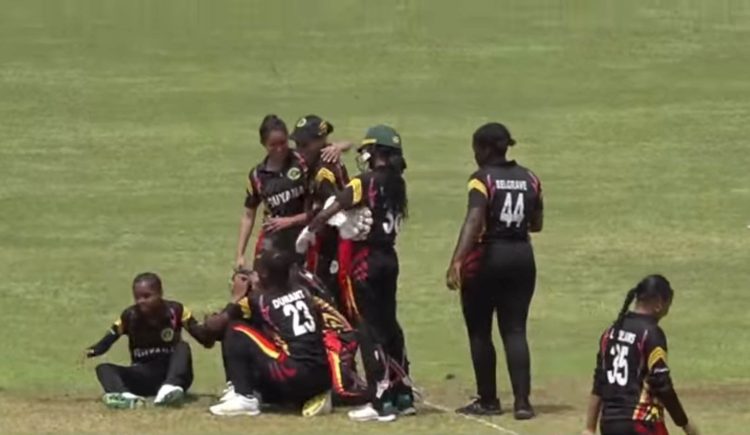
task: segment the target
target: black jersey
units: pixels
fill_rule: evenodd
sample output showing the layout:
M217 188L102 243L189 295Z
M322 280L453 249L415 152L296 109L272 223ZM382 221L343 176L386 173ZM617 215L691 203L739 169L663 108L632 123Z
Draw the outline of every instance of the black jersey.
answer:
M370 232L366 240L368 244L377 245L394 245L403 217L401 213L397 212L386 199L394 193L387 191L386 177L399 176L384 169L376 169L363 173L353 178L342 192L338 193L338 201L347 209L359 206L366 206L371 210L373 222Z
M238 306L244 319L253 321L261 326L275 341L278 346L283 349L286 357L302 362L317 364L326 364L326 355L322 333L323 325L313 297L302 285L293 285L287 292L270 295L262 292L253 292L248 296L239 301ZM266 352L273 357L279 357L269 348Z
M263 202L265 209L265 217L290 217L305 212L306 200L306 190L308 179L308 167L301 155L295 151L291 151L282 169L278 171L274 171L267 169L267 158L254 168L248 175L248 183L246 191L245 208L255 208Z
M332 196L343 190L349 182L349 177L345 166L341 163L326 163L321 161L313 172L311 179L310 191L312 195L312 208L314 213L319 212L323 207L327 199ZM319 233L319 239L318 254L331 258L335 258L337 250L339 238L337 229L332 227L327 226Z
M669 369L667 365L667 344L665 335L654 317L629 312L625 317L620 327L613 326L604 331L601 337L594 376L593 393L602 398L602 422L629 420L648 422L662 422L664 417L663 407L654 391L671 384Z
M533 214L543 208L541 183L538 177L529 170L513 161L509 161L502 164L483 166L471 176L468 184L469 194L469 207L484 207L486 211L486 225L481 241L488 242L505 239L528 240L530 219Z

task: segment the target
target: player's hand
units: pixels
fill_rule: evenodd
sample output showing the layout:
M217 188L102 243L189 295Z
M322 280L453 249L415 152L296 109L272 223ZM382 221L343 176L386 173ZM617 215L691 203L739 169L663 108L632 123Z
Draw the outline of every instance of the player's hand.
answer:
M267 219L264 223L264 231L268 233L272 233L278 231L288 228L293 225L294 222L292 218L288 217L272 217Z
M314 243L315 239L315 233L311 232L308 227L305 227L300 234L297 239L295 245L295 249L298 254L305 254L308 250L310 246Z
M245 259L244 255L240 255L236 257L235 262L234 270L237 270L245 267Z
M323 162L328 163L336 163L340 162L343 151L341 147L336 143L332 143L334 144L329 144L321 150L321 158Z
M95 350L92 348L89 348L85 349L81 358L80 359L81 365L87 359L89 359L97 356Z
M461 267L462 265L460 261L457 261L452 263L448 270L446 274L446 285L448 289L452 290L456 290L460 288L461 278Z
M323 162L328 163L340 163L342 154L352 148L353 144L352 142L335 142L328 145L321 150L321 158Z
M700 435L700 432L696 426L695 426L690 422L689 421L687 425L683 427L683 429L686 435Z

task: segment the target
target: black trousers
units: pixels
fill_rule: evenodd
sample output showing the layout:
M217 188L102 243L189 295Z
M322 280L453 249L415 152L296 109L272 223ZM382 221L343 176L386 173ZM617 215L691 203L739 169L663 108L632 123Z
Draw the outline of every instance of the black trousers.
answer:
M526 334L526 326L529 308L535 288L536 268L531 244L523 241L507 241L478 246L467 258L463 266L461 296L463 313L468 334L478 394L482 400L491 401L497 399L496 382L496 356L492 338L492 318L497 315L499 328L505 351L513 392L517 401L527 401L530 394L530 354Z
M101 364L96 367L96 373L99 381L106 393L117 393L128 392L142 396L151 396L156 395L160 387L165 384L180 386L187 392L193 381L193 373L190 346L185 342L181 341L175 345L172 354L166 357L143 363L136 363L130 366L123 366L107 363Z
M663 422L654 423L635 421L606 421L602 420L600 425L601 435L669 435L666 426Z
M331 383L328 365L324 359L318 363L302 362L289 358L265 334L243 322L235 322L229 326L222 342L222 348L227 374L237 394L250 395L257 391L261 393L265 402L299 404L331 388Z
M391 383L393 376L391 362L396 363L407 375L409 371L409 362L406 354L404 333L397 319L397 301L396 297L399 266L397 254L392 246L380 246L376 247L356 246L353 255L351 275L354 297L357 327L359 335L360 347L370 396L374 406L380 410L385 402L392 401L396 395L405 394L412 395L412 389L401 382Z

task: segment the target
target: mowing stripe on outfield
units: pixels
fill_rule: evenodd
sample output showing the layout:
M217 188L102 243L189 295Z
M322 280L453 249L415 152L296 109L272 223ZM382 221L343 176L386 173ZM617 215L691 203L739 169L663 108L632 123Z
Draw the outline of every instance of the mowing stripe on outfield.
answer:
M510 435L521 435L516 432L493 423L478 417L473 416L464 414L460 414L454 413L454 411L444 406L432 403L428 401L422 401L423 404L430 407L443 412L456 415L491 428L499 432L504 433Z

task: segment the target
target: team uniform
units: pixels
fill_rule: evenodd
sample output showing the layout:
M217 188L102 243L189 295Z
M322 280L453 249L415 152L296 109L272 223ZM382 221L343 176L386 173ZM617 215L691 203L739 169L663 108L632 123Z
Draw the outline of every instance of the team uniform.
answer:
M529 307L535 289L536 269L533 251L529 238L530 217L543 208L541 182L532 172L512 160L501 164L483 166L469 178L469 208L481 208L485 210L486 225L480 240L465 259L462 268L461 298L464 317L467 326L479 397L484 400L496 400L495 352L491 336L493 314L497 313L500 332L503 340L513 391L516 398L528 398L530 391L529 349L526 339L526 324Z
M301 155L295 151L291 151L283 167L278 171L269 170L267 166L267 159L255 167L248 175L248 182L244 207L254 209L262 203L264 204L264 220L273 217L289 217L306 212L308 173L308 167ZM297 237L304 225L284 229L269 234L261 229L256 243L255 257L263 250L274 249L294 252L294 245Z
M341 239L337 229L327 225L317 236L315 243L308 252L307 263L307 268L318 277L332 294L337 307L342 307L342 293L347 277L347 270L340 266L350 264L349 257L351 250L351 242ZM310 191L312 198L312 209L314 214L320 211L328 198L343 190L349 181L347 170L341 162L331 163L320 162L311 175Z
M321 317L315 306L315 300L303 286L293 286L286 292L273 295L255 292L227 308L230 318L239 320L231 323L222 342L228 376L237 394L249 397L260 391L265 401L301 403L310 398L326 391L331 387L326 349L323 342L323 331Z
M671 387L670 371L667 362L667 343L665 335L654 317L631 312L627 314L621 324L609 328L601 335L594 376L592 393L602 398L600 426L602 435L667 435L667 430L664 421L664 408L657 396L660 390Z
M377 168L352 179L345 189L338 194L338 202L346 209L362 206L371 209L373 222L372 227L365 240L352 242L351 265L343 265L350 273L344 289L344 305L355 322L361 336L360 342L370 394L376 409L381 412L384 403L395 400L395 396L403 394L411 395L411 389L397 381L394 389L382 385L395 385L390 378L394 376L403 381L408 374L409 363L406 357L404 335L397 318L397 302L396 298L399 263L394 245L402 218L400 214L389 208L385 199L389 193L385 189L385 177L389 176L387 169ZM387 357L380 355L381 350Z
M97 366L96 373L105 393L122 393L127 392L143 396L154 396L163 384L178 386L187 391L193 380L191 353L188 344L182 340L181 334L184 327L197 340L208 347L214 343L207 330L196 321L192 315L191 311L178 302L164 300L164 311L147 318L134 306L128 307L114 323L106 335L96 344L90 347L93 351L89 356L96 356L106 353L122 334L129 337L129 348L132 364L128 367L106 363Z

